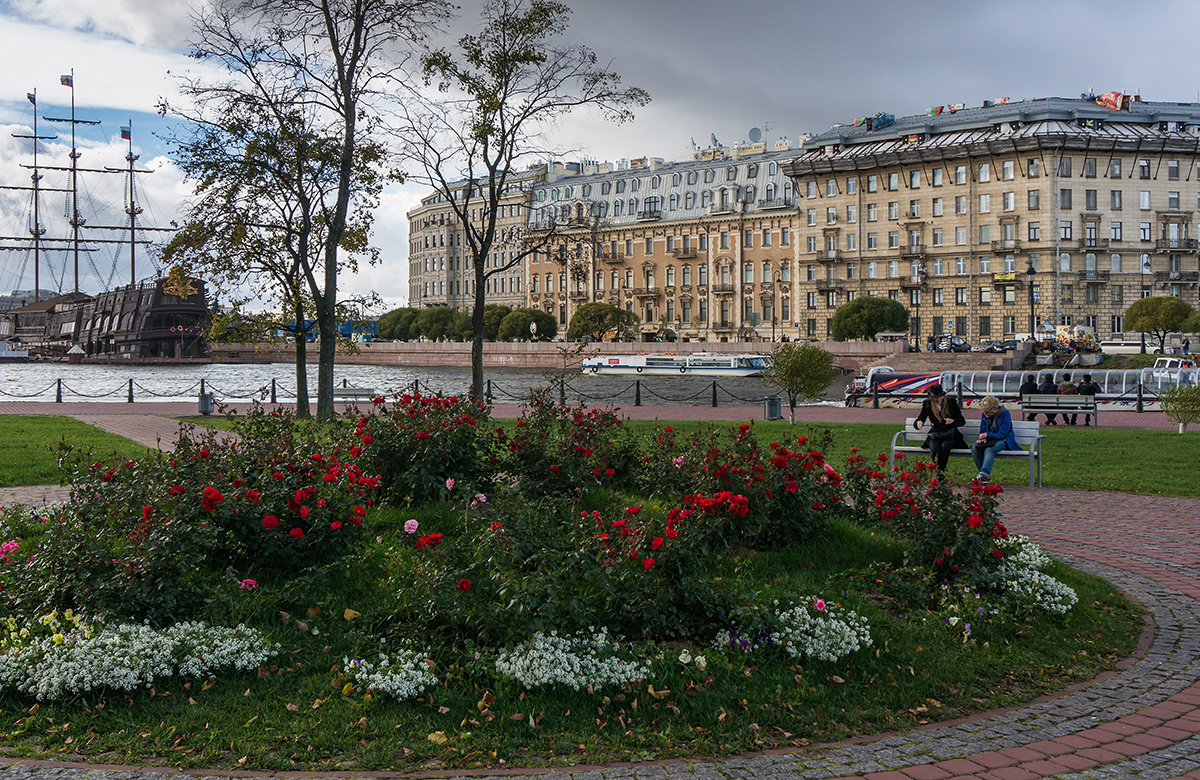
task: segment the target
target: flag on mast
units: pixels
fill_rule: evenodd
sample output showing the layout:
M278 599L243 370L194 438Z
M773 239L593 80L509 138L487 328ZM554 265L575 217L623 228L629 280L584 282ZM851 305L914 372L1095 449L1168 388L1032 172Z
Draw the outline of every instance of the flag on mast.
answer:
M36 97L35 93L27 93L27 98L31 104L36 105Z
M131 126L121 126L120 129L120 136L122 140L131 140Z
M71 87L73 88L73 74L65 74L60 76L60 81L61 85Z

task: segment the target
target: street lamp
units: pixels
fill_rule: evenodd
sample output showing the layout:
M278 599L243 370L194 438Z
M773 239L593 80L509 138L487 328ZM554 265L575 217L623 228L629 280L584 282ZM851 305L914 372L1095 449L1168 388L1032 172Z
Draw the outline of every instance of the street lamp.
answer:
M1029 337L1036 340L1035 331L1034 290L1034 280L1037 270L1034 264L1032 253L1027 260L1027 265L1026 272L1027 276L1029 308Z
M772 343L776 342L776 323L777 319L776 308L776 297L778 293L778 285L781 281L781 272L775 271L773 277L773 283L771 293L771 307Z
M928 286L927 278L928 274L923 267L918 267L914 280L917 282L917 289L914 302L915 314L915 321L913 324L913 335L916 339L919 349L919 342L921 334L920 329L921 324L920 313L920 306L923 295Z

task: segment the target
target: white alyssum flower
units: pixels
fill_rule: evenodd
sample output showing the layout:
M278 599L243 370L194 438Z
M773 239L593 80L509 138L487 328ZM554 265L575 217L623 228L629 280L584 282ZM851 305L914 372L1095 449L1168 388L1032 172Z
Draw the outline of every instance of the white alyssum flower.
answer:
M1009 566L1043 571L1051 565L1052 559L1036 544L1027 537L1020 535L1012 535L1005 539L1000 541L998 545L1004 555L1004 562Z
M160 631L146 625L124 624L106 627L95 633L80 631L54 635L51 639L10 646L0 656L0 692L15 690L34 695L39 700L51 700L105 687L126 691L151 685L154 680L175 676L202 677L224 668L243 670L255 669L275 654L279 646L269 644L259 632L241 625L231 628L209 626L201 622L184 622Z
M787 653L796 658L813 658L829 661L835 661L866 646L873 645L867 620L851 610L840 610L822 602L823 609L819 610L812 606L819 600L815 597L810 597L805 604L796 605L775 613L781 628L772 638L784 646Z
M1077 594L1071 587L1040 571L1029 568L1006 567L1003 571L1005 579L1006 595L1031 604L1047 612L1054 614L1064 614L1072 609L1078 601Z
M538 632L529 640L510 651L502 651L494 662L498 674L515 679L527 688L557 684L566 685L576 690L622 684L645 678L649 670L646 665L619 657L620 645L610 639L603 629L581 632L573 636L559 637L556 633L546 634Z
M439 680L430 670L429 666L425 661L426 655L402 647L391 656L381 653L375 663L357 658L343 658L344 671L357 685L369 687L373 691L401 701L414 698L428 688L437 684Z

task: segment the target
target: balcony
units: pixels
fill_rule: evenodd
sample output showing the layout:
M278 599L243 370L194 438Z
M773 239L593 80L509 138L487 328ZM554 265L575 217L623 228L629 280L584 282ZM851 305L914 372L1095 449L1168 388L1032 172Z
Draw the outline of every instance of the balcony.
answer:
M735 330L737 326L731 321L721 321L719 322L715 322L710 325L711 329L715 331L731 331Z
M1155 243L1157 251L1167 252L1174 251L1187 251L1192 252L1196 251L1198 247L1198 239L1182 238L1176 239L1157 239Z
M922 279L920 276L910 276L900 278L900 289L921 289L923 284L927 284L927 280Z
M1083 238L1078 243L1078 247L1080 251L1109 250L1111 243L1110 239L1088 238Z
M625 254L618 252L616 253L601 253L597 258L604 263L615 264L622 263L625 259Z
M661 289L657 287L647 287L645 288L634 288L633 293L634 297L641 298L658 298L661 294Z
M731 203L711 204L708 208L707 212L709 216L721 215L734 213L735 209L735 205L732 201Z
M1015 271L996 273L992 275L993 286L1000 288L1007 286L1015 286L1019 282L1028 283L1027 279L1023 277L1019 279Z
M821 262L836 262L842 259L842 255L840 250L832 249L826 249L822 250L817 250L814 254L817 259Z
M697 250L693 247L686 247L684 248L678 248L668 251L667 254L678 259L695 259L698 255Z
M763 210L774 209L790 208L794 205L790 200L779 198L769 200L761 199L757 201L758 208Z
M991 241L991 251L997 253L1013 253L1021 251L1022 247L1022 241L1015 239L1003 239L1005 240Z
M734 294L734 285L726 283L724 284L715 284L710 287L713 294Z
M817 292L823 292L838 291L842 289L842 285L841 282L835 279L827 279L823 280L818 280L815 284Z
M573 301L579 301L588 299L588 293L584 291L574 291L569 294L569 298Z
M910 259L922 257L926 254L926 245L922 244L908 244L899 246L899 253L901 258L908 258Z
M1107 283L1110 278L1110 270L1087 269L1080 272L1080 276L1087 284L1100 284Z
M637 213L637 219L640 221L652 221L661 220L662 216L662 209L644 209Z
M1195 284L1200 283L1200 272L1192 271L1159 271L1154 273L1154 278L1155 282L1165 284Z

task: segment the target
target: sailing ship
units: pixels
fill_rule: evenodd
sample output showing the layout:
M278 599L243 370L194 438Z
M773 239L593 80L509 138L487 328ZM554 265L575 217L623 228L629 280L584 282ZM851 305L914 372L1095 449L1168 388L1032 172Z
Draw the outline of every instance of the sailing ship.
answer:
M57 136L39 134L37 92L26 93L33 110L32 135L14 134L16 138L32 140L32 164L22 165L31 170L31 186L5 186L0 189L30 191L30 222L26 235L0 236L0 251L33 254L33 300L0 314L0 339L18 350L22 348L39 357L63 356L76 345L88 357L99 359L156 359L200 357L204 350L202 335L208 312L204 282L177 274L165 275L149 253L142 253L154 263L154 276L138 280L138 250L152 243L142 235L175 229L141 225L137 176L153 172L135 167L132 121L120 128L121 139L128 142L125 167L81 168L76 132L78 126L100 125L99 121L76 117L74 71L61 77L61 84L71 89L71 117L42 117L48 121L71 126L70 165L39 164L39 143L56 140ZM126 224L90 224L80 211L81 175L125 175L128 184L123 190ZM129 250L129 284L89 294L80 290L80 261L83 256L104 287L110 285L120 257L114 254L113 268L105 282L91 255L106 245ZM42 220L41 195L47 192L65 193L68 236L49 236ZM54 187L43 185L43 170L66 173L66 186ZM57 282L57 295L43 299L42 268L49 269L51 281ZM73 269L73 290L62 291L69 258ZM57 254L62 254L59 277L55 280L51 260Z
M701 376L710 377L759 376L772 366L772 356L748 353L742 354L717 354L702 352L687 354L665 353L647 353L635 355L601 356L582 360L581 369L586 373L627 374L637 374L667 376Z

